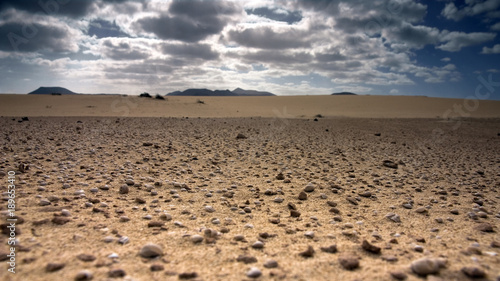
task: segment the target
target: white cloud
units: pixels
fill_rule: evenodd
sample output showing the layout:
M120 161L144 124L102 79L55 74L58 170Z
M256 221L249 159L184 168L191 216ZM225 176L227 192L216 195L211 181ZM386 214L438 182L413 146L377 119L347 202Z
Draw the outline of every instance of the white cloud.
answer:
M455 52L460 51L462 48L483 43L493 40L497 35L494 33L476 32L472 33L456 32L457 31L450 32L446 30L440 33L440 41L445 43L436 47L436 48L440 49L444 51Z
M483 48L481 54L500 54L500 44L498 44L494 45L492 48L484 47Z

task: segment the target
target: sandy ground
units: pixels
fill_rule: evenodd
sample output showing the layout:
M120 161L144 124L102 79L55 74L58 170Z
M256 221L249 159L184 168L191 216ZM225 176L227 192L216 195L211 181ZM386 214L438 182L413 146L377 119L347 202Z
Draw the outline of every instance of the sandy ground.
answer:
M452 99L399 96L287 96L265 97L168 97L166 101L128 96L65 95L61 96L41 95L0 95L0 116L109 116L132 117L258 117L285 118L310 118L318 114L328 117L402 118L426 118L479 117L483 118L500 117L500 101L495 101ZM204 104L196 102L202 100Z
M17 225L16 274L9 273L6 261L8 234L0 235L0 280L84 280L84 269L96 280L225 280L397 280L470 280L472 275L481 276L473 280L500 280L500 194L500 118L447 119L435 118L446 107L464 101L444 100L444 106L427 104L425 113L415 110L401 117L426 116L431 118L338 118L348 111L336 106L342 114L312 105L331 99L347 103L361 97L322 97L309 100L304 97L289 98L305 101L301 104L281 100L259 103L251 97L247 105L229 106L235 99L229 98L225 108L220 98L204 98L205 104L196 104L196 98L170 98L166 101L132 99L139 105L125 117L32 117L22 123L20 117L0 117L0 188L5 199L8 183L8 171L15 171ZM18 100L32 97L14 96L9 108L2 102L2 116L36 116L50 103L53 115L70 114L60 108L71 98L45 96L19 107ZM98 97L101 102L77 96L74 102L77 115L107 113L101 108L113 101L111 97ZM132 116L158 113L167 108L180 114L182 106L196 109L181 113L191 118L128 118ZM389 117L399 111L372 107L365 99L360 104L348 103L350 108L370 108L369 113ZM480 102L476 115L495 117L495 102ZM162 248L159 257L142 257L141 250L149 242ZM248 113L251 107L257 113L247 118L192 118ZM294 118L277 118L272 109L286 106ZM2 224L8 214L6 200L0 206ZM139 114L141 108L149 103L162 105ZM95 105L94 113L85 112L87 105ZM226 111L210 112L216 105ZM425 258L426 270L417 260ZM350 258L352 269L342 262ZM323 114L324 118L312 119L315 114ZM380 97L363 97L369 99L384 99Z

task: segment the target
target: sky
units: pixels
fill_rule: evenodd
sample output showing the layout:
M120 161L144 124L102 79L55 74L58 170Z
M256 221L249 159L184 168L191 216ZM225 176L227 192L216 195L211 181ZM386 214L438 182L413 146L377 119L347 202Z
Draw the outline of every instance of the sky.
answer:
M364 1L318 0L195 1L59 0L1 0L0 8L0 93L27 93L41 86L62 86L79 93L113 93L137 95L143 92L164 94L189 88L230 89L240 88L274 92L278 95L315 95L346 91L367 95L413 95L434 97L500 99L500 0L425 1L409 0Z

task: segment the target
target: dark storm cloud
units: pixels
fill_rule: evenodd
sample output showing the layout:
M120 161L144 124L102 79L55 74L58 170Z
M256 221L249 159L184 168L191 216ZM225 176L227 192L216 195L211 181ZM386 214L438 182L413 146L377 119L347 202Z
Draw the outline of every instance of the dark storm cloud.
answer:
M0 25L0 46L0 50L7 51L33 52L41 50L49 50L55 52L62 52L73 51L77 48L71 37L68 30L62 27L58 26L35 23L29 24L14 22Z
M219 58L219 54L212 50L211 46L207 44L163 44L161 48L163 53L169 54L178 58L203 59L201 60L214 60Z
M398 28L392 30L388 36L394 39L405 43L412 47L417 48L423 47L428 44L436 44L439 40L439 35L440 33L438 29L425 26L414 26L406 23Z
M114 45L110 40L106 40L103 44L104 49L103 52L105 56L114 60L138 60L145 59L149 57L148 53L142 50L137 49L133 49L129 43L124 42Z
M229 3L214 1L174 1L168 9L172 16L164 15L153 17L142 18L137 22L139 27L146 32L153 33L160 39L172 39L187 42L196 42L202 40L211 35L217 34L221 32L228 22L227 16L236 13L237 9L233 4Z
M81 17L89 13L92 9L94 1L62 0L42 0L38 1L28 0L8 0L0 2L0 11L10 8L21 10L32 13L42 13L50 15L63 15L73 17Z
M279 10L275 8L273 9L265 7L260 7L258 8L244 10L248 13L246 14L251 14L256 15L277 21L286 22L289 24L294 24L292 23L298 22L302 19L302 15L299 11L295 11Z
M315 59L319 61L342 61L347 59L347 57L337 52L332 52L330 53L316 53L315 55Z
M250 28L242 31L232 30L228 32L229 39L243 46L265 49L288 49L295 48L310 47L310 43L303 38L307 35L304 31L290 30L279 33L274 31L268 27L262 27L260 28Z

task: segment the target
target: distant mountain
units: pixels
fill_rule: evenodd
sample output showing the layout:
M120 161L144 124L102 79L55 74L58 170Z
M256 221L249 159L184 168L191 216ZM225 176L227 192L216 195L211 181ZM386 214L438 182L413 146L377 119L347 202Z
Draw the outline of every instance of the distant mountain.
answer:
M269 92L263 91L250 90L246 90L239 88L237 88L231 92L235 93L241 96L275 96L275 94Z
M340 92L336 93L332 93L331 95L357 95L357 94L350 92Z
M41 94L52 95L50 94L59 95L57 94L66 95L72 95L77 94L65 88L61 87L40 87L37 89L27 94Z
M274 96L274 94L267 92L262 92L251 90L245 90L238 88L233 91L225 90L214 90L214 91L207 89L189 89L182 91L176 91L166 94L169 96Z

